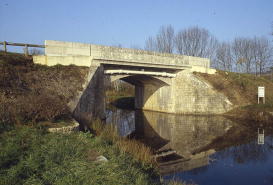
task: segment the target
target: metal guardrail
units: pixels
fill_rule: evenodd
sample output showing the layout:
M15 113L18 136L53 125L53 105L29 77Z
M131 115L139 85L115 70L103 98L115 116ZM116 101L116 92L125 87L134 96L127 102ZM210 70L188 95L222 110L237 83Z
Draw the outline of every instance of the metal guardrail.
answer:
M28 44L22 43L15 43L9 42L3 41L5 42L0 42L0 45L4 45L4 52L7 52L7 48L6 47L7 45L16 46L25 46L25 56L28 56L28 47L32 47L45 48L45 45Z

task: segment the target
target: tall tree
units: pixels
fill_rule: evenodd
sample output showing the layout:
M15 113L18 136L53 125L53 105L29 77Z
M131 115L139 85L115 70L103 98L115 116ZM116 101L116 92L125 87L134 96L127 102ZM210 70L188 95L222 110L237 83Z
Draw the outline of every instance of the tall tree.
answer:
M257 65L259 68L259 73L260 75L270 68L273 63L273 49L271 45L270 46L270 41L265 37L255 37L256 45L255 50L255 54L257 58Z
M191 56L209 58L211 61L212 65L216 68L218 68L216 60L216 48L218 47L219 43L217 39L206 29L197 27L190 27L186 29L179 30L175 37L175 43L176 49L178 54Z
M155 38L154 39L151 35L146 41L145 50L160 52L167 53L174 53L174 37L175 35L173 27L170 25L166 27L164 26L160 27L159 31Z
M244 68L243 72L247 73L251 73L251 69L253 65L254 53L254 46L252 40L253 39L241 37L238 37L234 39L233 46L233 52L235 49L236 53L236 56L238 53L239 57L244 59Z
M210 44L212 44L212 40L214 39L208 30L203 28L199 28L198 26L194 27L191 27L187 29L185 29L179 30L177 34L176 33L175 41L177 52L182 55L194 56L199 57L208 57L209 49Z
M152 51L157 51L156 44L156 43L154 39L152 36L149 36L145 43L145 50Z
M271 34L273 37L273 22L272 20L271 27Z
M216 59L218 63L217 62L218 69L226 70L229 71L233 71L234 67L234 61L232 57L232 47L230 43L228 42L222 42L217 49L216 54Z

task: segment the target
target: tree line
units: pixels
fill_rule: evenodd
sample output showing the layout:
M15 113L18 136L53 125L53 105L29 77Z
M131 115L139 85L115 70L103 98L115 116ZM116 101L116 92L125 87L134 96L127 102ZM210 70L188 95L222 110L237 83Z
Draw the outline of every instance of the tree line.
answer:
M271 44L271 41L264 36L259 37L255 36L250 38L248 37L237 37L230 42L225 40L221 42L206 29L197 26L179 30L176 33L171 25L168 26L161 26L156 36L150 36L146 41L144 50L168 53L184 55L207 58L211 59L211 66L212 68L235 72L256 74L254 75L262 74L269 70L273 65L273 48Z

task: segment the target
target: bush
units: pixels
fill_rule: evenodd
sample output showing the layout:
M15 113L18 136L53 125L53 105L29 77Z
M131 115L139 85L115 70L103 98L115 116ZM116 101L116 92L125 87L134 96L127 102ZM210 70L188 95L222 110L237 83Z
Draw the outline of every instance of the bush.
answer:
M69 109L67 104L82 87L86 70L82 70L82 68L71 65L69 66L57 65L50 67L35 64L24 56L19 54L3 53L0 52L0 109L0 121L15 124L27 124L29 123L34 124L40 121L53 121L58 117L65 114L69 114Z

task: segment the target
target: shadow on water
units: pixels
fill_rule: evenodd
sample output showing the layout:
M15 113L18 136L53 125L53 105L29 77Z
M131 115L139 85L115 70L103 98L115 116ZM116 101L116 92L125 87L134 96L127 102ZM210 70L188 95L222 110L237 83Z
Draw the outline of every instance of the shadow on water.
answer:
M223 179L213 182L206 180L210 174L216 170L221 171L221 175L225 174L224 178L237 179L230 175L235 168L228 168L226 167L248 168L252 165L253 168L261 168L267 172L262 175L258 172L255 175L255 177L265 178L266 173L267 181L273 183L273 132L272 128L261 128L258 134L258 128L235 123L226 117L220 116L175 115L149 111L137 110L123 110L112 107L108 107L107 123L111 122L116 124L120 135L124 136L129 135L144 142L148 145L152 147L160 162L160 171L164 174L167 179L175 176L184 180L189 179L195 179L194 182L205 184L217 184ZM243 170L237 174L244 174ZM241 178L234 182L241 182ZM224 163L231 163L229 166Z
M113 107L115 107L119 109L128 110L134 110L134 107L135 97L125 97L117 99L113 102L111 102L111 105L113 105L112 108L112 110L116 108ZM112 106L108 105L108 110L109 108L111 109L110 107Z

